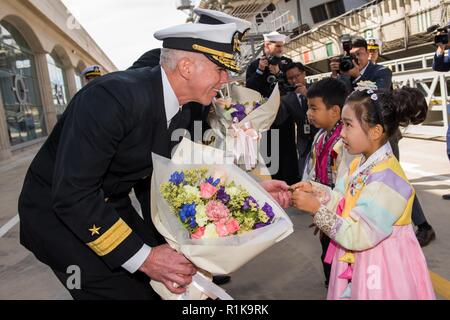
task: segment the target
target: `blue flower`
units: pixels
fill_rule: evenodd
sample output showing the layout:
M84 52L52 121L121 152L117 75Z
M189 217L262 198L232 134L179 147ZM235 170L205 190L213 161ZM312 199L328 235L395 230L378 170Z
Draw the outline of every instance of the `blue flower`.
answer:
M184 204L180 210L179 215L183 223L189 222L191 218L195 220L196 210L196 204L194 203L190 204Z
M262 209L266 214L269 219L269 221L267 222L271 223L275 215L272 208L269 204L265 203L265 204L262 208Z
M217 200L221 201L222 203L227 204L230 200L231 199L229 195L226 192L224 187L222 187L218 190L217 195Z
M213 180L215 179L212 177L208 177L210 178L206 179L206 182L214 186L214 187L218 187L216 186L220 183L220 179Z
M193 229L195 229L198 225L196 221L195 216L193 217L188 218L190 219L189 226Z
M245 113L245 106L241 104L234 104L233 107L237 112L240 112Z
M243 120L246 116L245 112L237 111L232 113L231 112L231 116L234 120L234 118L238 118L237 119L239 122Z
M184 180L185 176L183 172L174 172L171 176L169 180L172 183L177 185L181 184Z
M253 203L257 206L254 207L258 208L259 208L259 207L256 200L252 197L250 196L246 198L243 205L241 209L243 210L247 210L251 208L251 205L249 204Z
M255 230L266 226L270 224L268 223L259 222L257 223L253 226L253 230L254 228Z

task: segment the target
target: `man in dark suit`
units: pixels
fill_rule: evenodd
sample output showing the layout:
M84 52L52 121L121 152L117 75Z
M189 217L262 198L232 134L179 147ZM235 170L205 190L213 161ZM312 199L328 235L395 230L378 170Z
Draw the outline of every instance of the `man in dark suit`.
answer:
M212 25L186 24L157 32L154 37L164 41L160 67L139 69L112 73L94 80L78 92L32 163L27 173L19 201L19 213L21 221L21 243L35 254L39 260L51 267L62 283L66 285L71 274L66 272L74 265L79 269L81 286L68 288L75 299L149 299L158 298L149 285L150 279L161 281L172 293L182 293L196 271L194 266L183 256L170 248L152 225L145 224L131 204L129 193L134 186L152 174L151 152L170 157L170 136L182 120L180 106L192 101L207 105L228 80L227 70L238 71L234 55L233 37L236 31L236 24Z
M203 137L205 132L211 128L207 120L209 113L211 109L211 105L204 105L194 102L190 102L182 107L183 117L183 123L182 127L189 133L188 137L193 141L199 143L203 143ZM194 8L194 12L199 18L197 23L218 25L216 24L236 23L238 32L238 41L241 41L245 34L251 27L251 22L217 11L199 8ZM142 209L144 221L151 223L150 208L150 194L149 190L150 186L150 176L135 186L134 190L140 203ZM146 67L154 67L160 65L161 48L156 48L145 53L127 70L131 70ZM213 280L215 284L224 284L230 281L230 276L214 276ZM236 50L239 50L239 46L237 46Z
M438 43L437 45L437 49L434 58L432 68L433 70L441 72L446 72L450 71L450 58L447 56L445 56L445 51L447 47L447 45L442 43ZM437 34L440 35L440 33Z
M307 118L308 105L306 96L307 92L306 81L305 82L306 72L304 65L298 62L289 64L286 69L286 77L288 84L296 91L292 91L282 97L280 110L274 123L277 124L285 123L287 119L291 118L296 123L296 146L297 152L295 156L298 164L298 174L297 181L301 181L308 154L310 150L315 135L319 130L310 124Z
M390 90L392 85L392 72L389 68L376 64L369 60L368 44L366 40L362 38L356 38L352 40L352 47L350 54L355 56L353 63L354 67L347 72L341 72L338 79L344 82L349 92L352 92L354 88L358 85L358 82L365 81L371 81L376 83L378 89Z

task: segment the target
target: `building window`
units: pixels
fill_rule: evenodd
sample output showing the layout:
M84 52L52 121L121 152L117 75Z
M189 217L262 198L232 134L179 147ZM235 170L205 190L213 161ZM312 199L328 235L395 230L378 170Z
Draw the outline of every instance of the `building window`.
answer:
M262 12L257 14L255 18L256 20L257 25L259 25L263 23L264 22L264 18L266 17L274 11L276 10L276 6L274 4L270 3Z
M343 1L344 0L335 0L337 1L332 1L327 3L326 5L329 18L331 19L332 18L337 17L345 13L345 7Z
M30 48L18 30L6 21L0 21L0 87L6 119L10 143L13 146L42 137L46 135L44 121L44 116L36 73L34 56Z
M311 13L314 23L318 23L329 19L328 16L325 5L323 4L318 6L317 6L310 9Z
M335 0L311 8L310 10L314 23L318 23L341 15L345 13L345 7L343 1L344 0Z
M68 88L63 65L57 57L53 55L47 54L47 62L49 71L51 86L53 101L54 105L56 109L57 118L59 119L65 109L67 105L68 100L67 98Z
M76 72L75 75L75 83L77 91L81 90L81 89L83 86L83 82L82 77L80 73Z
M326 49L328 58L329 57L333 57L334 55L333 48L333 44L334 43L330 42L326 44Z

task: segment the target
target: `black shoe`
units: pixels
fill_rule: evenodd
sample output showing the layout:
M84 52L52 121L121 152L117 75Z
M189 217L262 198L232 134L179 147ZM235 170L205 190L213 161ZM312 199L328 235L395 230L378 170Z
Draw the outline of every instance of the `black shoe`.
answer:
M214 284L218 285L222 285L230 282L231 281L231 277L229 276L213 276L213 280L212 280Z
M445 200L450 200L450 194L446 194L441 197Z
M431 228L427 229L423 228L419 228L416 233L416 236L419 243L421 247L424 247L428 245L431 241L435 240L436 236L435 231Z

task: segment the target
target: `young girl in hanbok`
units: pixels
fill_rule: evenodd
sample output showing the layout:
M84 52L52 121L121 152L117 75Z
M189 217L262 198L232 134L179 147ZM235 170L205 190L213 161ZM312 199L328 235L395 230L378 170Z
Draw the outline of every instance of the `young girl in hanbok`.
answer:
M398 127L421 123L425 120L428 108L423 94L417 89L405 88L391 92L384 92L369 90L356 91L349 96L343 109L342 118L344 125L341 135L345 147L350 154L359 155L350 165L349 170L339 174L335 189L313 182L303 182L294 186L293 203L297 208L312 214L315 224L336 243L328 252L333 258L330 282L327 299L436 299L423 253L414 233L411 221L411 211L415 192L393 153L388 140L396 131Z

